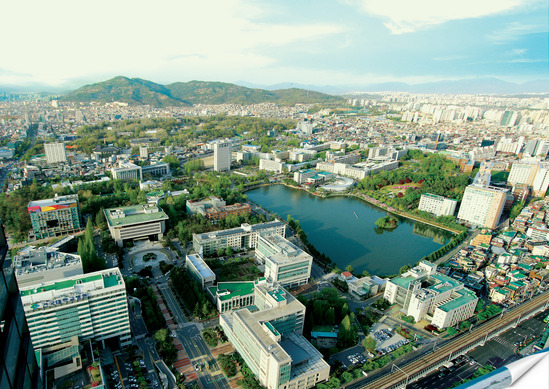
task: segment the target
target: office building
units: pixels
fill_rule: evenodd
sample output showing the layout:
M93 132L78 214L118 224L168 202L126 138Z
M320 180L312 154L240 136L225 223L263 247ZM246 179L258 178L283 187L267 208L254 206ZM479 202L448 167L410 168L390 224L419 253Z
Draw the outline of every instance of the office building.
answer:
M390 303L402 306L402 312L413 317L416 322L426 319L430 320L431 324L439 328L451 327L473 316L478 299L474 293L465 288L463 284L450 277L437 273L437 265L422 260L416 267L403 274L388 281L386 287L384 296Z
M446 198L442 196L426 193L427 194L422 194L420 200L418 208L419 210L432 213L436 216L453 216L455 212L457 204L457 200Z
M254 291L255 306L227 312L220 317L220 324L228 338L262 385L269 389L287 389L310 388L329 378L330 367L322 358L322 354L302 336L305 313L305 307L290 294L278 285L265 283L256 285Z
M13 267L7 258L8 246L2 225L0 225L0 264L2 271L0 281L0 388L5 389L36 388L42 388L42 377L35 356L34 349L26 319Z
M286 165L282 162L273 160L264 159L260 159L259 164L259 170L263 170L272 171L278 173L282 173L285 166Z
M155 204L143 204L139 205L118 208L114 208L105 210L105 214L111 236L121 248L125 240L130 240L140 239L161 240L166 227L165 224L169 218L163 210Z
M71 234L79 231L83 228L78 199L78 194L72 195L56 196L52 199L48 199L32 201L28 204L28 210L32 225L32 236L37 239L59 236L65 234Z
M214 302L219 313L222 314L232 310L244 308L254 304L254 287L259 283L264 283L266 279L262 278L255 281L229 282L219 282L216 286L212 286L207 289Z
M299 185L304 184L312 184L316 185L331 179L335 177L332 173L320 171L316 171L311 169L302 169L294 173L294 179Z
M63 162L67 162L67 156L65 147L64 143L45 143L44 148L46 156L46 160L48 164Z
M60 252L59 248L50 246L37 247L33 246L27 246L18 252L13 259L13 265L18 284L20 288L55 280L67 278L83 274L82 262L80 256L73 254Z
M147 174L151 174L153 176L165 176L170 174L170 169L169 164L165 163L158 163L156 164L139 167L141 168L141 175L143 176Z
M186 269L189 274L200 284L203 289L212 286L216 278L215 274L205 262L200 255L196 254L187 254L186 257Z
M224 250L228 247L239 250L246 249L256 249L259 234L264 233L273 233L284 237L286 224L279 220L274 221L252 225L247 224L243 224L239 227L225 230L216 231L200 234L193 234L193 247L196 252L204 256L208 256L216 253L220 247Z
M35 349L54 345L68 341L74 336L78 336L81 340L90 339L98 341L102 341L113 338L118 338L122 346L130 345L131 339L126 291L123 277L118 268L109 269L36 285L19 289L33 344Z
M230 171L231 165L231 141L227 140L217 140L210 143L213 145L214 157L214 171L221 172Z
M235 204L218 207L212 207L205 210L205 217L210 220L214 223L227 217L231 215L249 215L251 212L251 208L250 204L246 203L235 203Z
M132 163L128 162L119 161L119 165L116 169L115 167L111 168L112 177L113 179L128 180L143 180L141 167Z
M470 223L474 225L493 229L497 226L505 205L509 190L490 186L480 186L472 184L466 187L459 210L457 218L462 221Z
M256 251L256 260L261 263L265 264L265 277L268 282L276 282L285 287L294 287L308 283L311 274L312 256L302 250L282 236L275 234L260 234L258 237Z

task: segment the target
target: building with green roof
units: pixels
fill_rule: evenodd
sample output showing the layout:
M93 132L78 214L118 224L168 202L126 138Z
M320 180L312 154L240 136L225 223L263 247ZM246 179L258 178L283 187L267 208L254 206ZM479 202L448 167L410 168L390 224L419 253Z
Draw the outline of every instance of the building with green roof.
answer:
M437 273L437 265L423 260L418 265L402 275L387 282L384 297L391 303L401 305L404 313L413 317L416 322L426 319L431 321L432 325L442 328L452 326L472 316L478 299L474 294L464 287L464 284L450 277Z
M265 278L260 281L225 282L219 282L216 286L209 287L208 291L213 299L220 314L233 310L247 307L254 304L254 289L256 284L260 282L265 283Z
M166 228L165 223L169 218L167 214L156 204L143 204L131 206L108 209L104 211L111 236L121 248L124 242L129 240L140 239L161 240Z
M92 339L99 341L114 338L118 338L122 346L130 344L131 340L127 300L124 280L118 267L35 285L19 289L34 348L48 347L66 342L74 336L78 336L80 340Z

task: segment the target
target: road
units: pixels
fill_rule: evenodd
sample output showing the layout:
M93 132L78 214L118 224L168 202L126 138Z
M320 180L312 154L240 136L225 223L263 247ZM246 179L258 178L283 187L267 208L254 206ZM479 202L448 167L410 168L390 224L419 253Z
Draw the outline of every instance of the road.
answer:
M186 316L182 310L177 298L173 293L171 289L165 281L165 275L159 279L157 285L162 294L163 298L166 303L176 322L181 325L187 322Z
M175 332L178 339L182 344L189 359L194 367L202 388L209 389L230 389L230 386L202 337L199 327L196 323L189 322L176 297L168 283L168 275L159 277L155 280L165 302L173 317L175 322L178 326ZM204 326L211 327L217 325L218 321L212 319ZM204 366L210 366L210 370L203 368L201 371L196 369L197 364Z
M219 366L210 352L208 347L204 341L196 325L187 325L176 330L177 337L182 343L194 367L198 365L205 366L201 369L195 369L202 388L214 389L230 389L230 386ZM204 367L210 365L210 371ZM213 374L209 373L213 370Z
M160 383L160 379L156 370L154 361L158 361L160 358L156 349L154 341L150 338L146 337L148 333L145 323L141 314L140 304L135 299L133 305L131 300L130 305L133 309L130 308L130 315L129 313L130 324L133 336L133 341L143 352L145 365L147 369L151 383L150 386L153 388L161 388Z

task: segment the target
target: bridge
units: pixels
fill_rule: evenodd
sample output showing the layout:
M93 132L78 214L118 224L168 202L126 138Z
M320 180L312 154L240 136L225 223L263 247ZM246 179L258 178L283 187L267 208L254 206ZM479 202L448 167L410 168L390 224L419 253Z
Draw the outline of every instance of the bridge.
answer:
M549 291L541 294L520 305L508 310L489 320L452 339L438 342L439 347L424 347L403 360L399 365L393 364L389 372L389 366L384 367L381 371L344 387L349 389L368 388L374 389L387 388L404 388L409 384L424 377L444 364L486 342L511 328L515 328L519 323L544 310L549 306Z

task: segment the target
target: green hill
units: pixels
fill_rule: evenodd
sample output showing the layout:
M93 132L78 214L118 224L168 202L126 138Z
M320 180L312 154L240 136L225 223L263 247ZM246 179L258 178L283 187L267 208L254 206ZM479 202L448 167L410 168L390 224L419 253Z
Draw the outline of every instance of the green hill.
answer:
M106 81L84 86L65 95L62 100L77 102L111 102L115 101L124 102L133 105L149 105L157 107L200 104L250 104L268 102L284 105L293 105L299 103L317 103L342 102L342 98L311 91L296 88L271 91L248 88L228 83L196 81L172 83L166 86L138 78L132 79L120 76Z
M184 101L172 98L168 89L164 86L149 81L136 78L132 79L120 76L106 81L84 86L63 96L63 100L77 102L90 102L94 101L103 102L111 102L115 101L127 103L131 105L148 105L160 107L174 105L191 105Z

